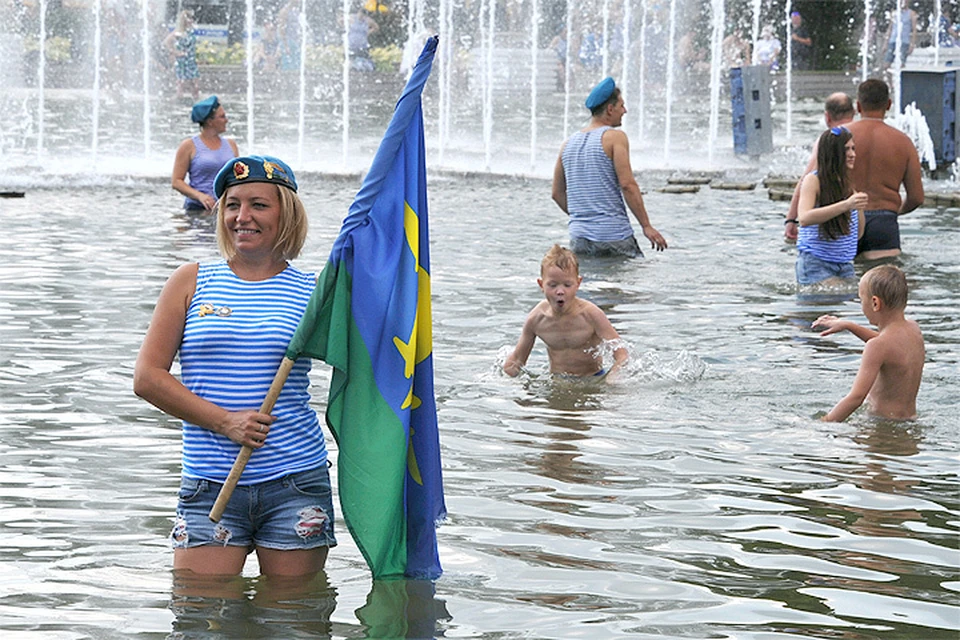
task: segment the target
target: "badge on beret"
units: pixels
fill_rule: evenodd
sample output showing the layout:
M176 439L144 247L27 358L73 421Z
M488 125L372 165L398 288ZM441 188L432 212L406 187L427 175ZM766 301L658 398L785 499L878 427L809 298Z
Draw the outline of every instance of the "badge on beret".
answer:
M278 165L268 161L264 161L263 165L266 177L269 181L273 179L274 170L280 173L284 173L282 168Z
M247 178L249 175L249 166L242 162L234 162L233 168L234 178L240 180Z

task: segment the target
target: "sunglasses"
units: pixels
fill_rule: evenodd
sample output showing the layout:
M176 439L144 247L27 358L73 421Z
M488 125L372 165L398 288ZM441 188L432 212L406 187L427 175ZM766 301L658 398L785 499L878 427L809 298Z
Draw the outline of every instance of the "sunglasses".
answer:
M844 132L849 132L849 130L844 126L831 127L830 132L835 136L840 136Z

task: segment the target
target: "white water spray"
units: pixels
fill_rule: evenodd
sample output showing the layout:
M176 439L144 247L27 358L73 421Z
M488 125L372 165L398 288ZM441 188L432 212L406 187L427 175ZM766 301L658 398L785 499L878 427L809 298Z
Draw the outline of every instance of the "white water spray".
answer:
M667 63L666 74L667 74L665 98L664 159L664 163L669 163L670 155L670 146L672 123L673 92L675 57L675 33L676 11L676 0L671 0L670 5L668 40Z
M723 58L722 45L724 34L725 8L723 0L712 0L711 62L710 71L710 105L709 128L708 162L712 165L714 148L718 139L719 121L719 108L721 75L725 66Z
M102 48L102 0L95 0L93 4L94 36L94 77L92 91L92 119L91 148L92 162L96 163L98 148L98 139L100 108L101 62Z
M150 80L150 70L149 21L148 0L142 0L141 5L142 33L142 53L144 62L142 65L143 70L142 79L143 103L144 159L149 158L150 152L151 125L150 124L150 93L151 89Z
M247 103L247 145L251 150L255 147L254 128L254 86L253 67L254 63L253 36L253 25L254 9L253 0L247 0L246 7L246 18L245 22L246 34L245 42L246 64L246 75L247 85L246 89Z
M793 76L792 71L793 67L792 50L792 32L791 5L788 1L785 5L785 28L786 60L786 136L789 141L792 137L792 92Z
M536 167L537 130L537 88L538 66L539 36L539 24L540 20L538 0L532 0L532 20L531 43L531 69L530 88L531 92L530 107L530 122L531 126L530 139L530 163L531 171Z
M38 67L38 116L37 139L37 153L38 159L42 159L44 146L44 133L45 119L44 114L46 52L46 26L47 0L40 0L39 58Z

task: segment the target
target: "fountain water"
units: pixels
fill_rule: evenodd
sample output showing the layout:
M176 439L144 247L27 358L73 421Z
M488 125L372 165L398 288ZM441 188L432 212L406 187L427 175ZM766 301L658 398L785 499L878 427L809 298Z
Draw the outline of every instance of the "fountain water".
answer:
M635 0L571 0L563 5L551 0L481 0L478 13L451 0L411 0L403 26L392 34L394 45L408 49L428 30L442 34L435 74L425 96L427 138L432 160L445 167L548 174L561 142L587 118L581 99L603 75L614 74L628 102L637 168L694 168L745 167L747 163L732 153L732 137L724 134L730 106L724 102L726 75L722 42L730 22L750 20L754 42L761 20L783 21L785 101L777 106L779 146L807 143L807 136L794 140L794 109L819 113L818 99L803 103L794 92L790 30L790 4L785 2L781 19L760 0L751 0L746 15L730 14L729 0L712 0L702 9L681 0L657 3ZM59 10L40 0L36 29L27 26L21 36L37 41L36 86L14 86L0 100L0 122L14 122L25 104L32 122L19 133L5 130L0 150L20 164L64 165L110 172L110 167L165 174L175 145L188 132L187 105L170 97L161 74L168 73L152 44L166 27L157 0L142 0L138 19L129 20L124 33L114 32L103 19L103 0L91 0L92 35L85 39L84 27L73 33L72 62L53 62L47 18ZM204 92L218 93L239 127L233 130L243 151L287 154L308 170L354 171L365 167L403 82L403 74L351 70L346 26L355 8L349 0L331 14L314 15L319 9L309 0L298 4L300 58L295 70L278 72L279 81L268 85L254 63L260 5L248 0L242 36L245 79L229 67L204 66ZM105 75L102 43L119 37L141 44L138 55L127 52L122 64L141 67L140 79L115 89L115 77ZM677 51L679 37L697 29L710 34L704 48L706 69L684 67ZM593 30L601 57L596 67L580 57L582 37ZM868 74L871 24L865 21L861 54L863 75ZM551 51L546 43L561 30L565 51ZM68 66L67 80L47 73L55 66ZM117 110L117 104L141 104L143 109ZM90 78L87 91L72 79ZM129 121L125 114L141 112L140 122ZM143 164L129 162L143 148ZM563 69L556 81L543 78ZM894 70L902 68L898 47ZM866 13L871 14L871 0L863 0ZM500 55L504 47L511 49L509 59Z

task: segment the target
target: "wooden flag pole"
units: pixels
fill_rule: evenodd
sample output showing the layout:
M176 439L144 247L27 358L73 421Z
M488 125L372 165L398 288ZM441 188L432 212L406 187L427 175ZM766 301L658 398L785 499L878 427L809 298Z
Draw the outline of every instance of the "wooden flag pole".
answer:
M245 445L240 450L228 476L225 481L209 514L210 521L219 522L249 459L253 452L253 448ZM294 364L295 360L284 357L259 410L260 413L269 414L273 407Z

